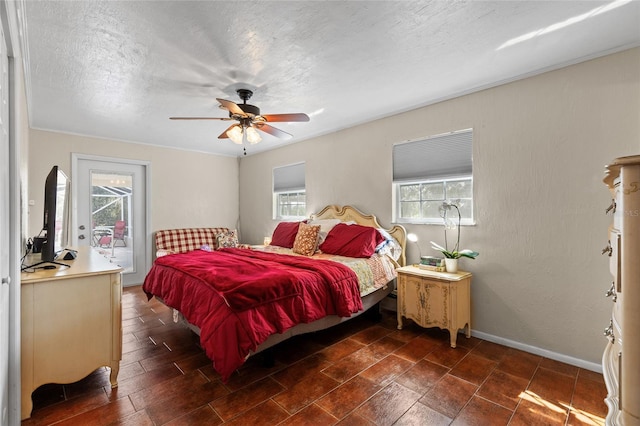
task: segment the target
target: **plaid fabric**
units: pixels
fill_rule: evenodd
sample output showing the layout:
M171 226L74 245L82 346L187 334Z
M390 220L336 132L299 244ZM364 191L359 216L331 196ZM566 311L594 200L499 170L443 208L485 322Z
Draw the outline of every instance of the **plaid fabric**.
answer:
M180 253L200 249L203 245L207 245L213 250L217 249L217 235L229 231L229 228L184 228L180 229L176 229L160 230L156 232L156 250L162 250L174 253Z

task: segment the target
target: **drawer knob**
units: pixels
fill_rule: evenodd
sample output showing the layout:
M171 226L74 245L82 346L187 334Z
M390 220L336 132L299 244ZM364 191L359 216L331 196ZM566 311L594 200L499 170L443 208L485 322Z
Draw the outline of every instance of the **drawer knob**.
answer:
M616 203L615 199L612 199L611 205L605 210L605 214L609 214L609 212L615 213L616 209Z
M615 288L615 282L612 282L611 288L605 293L605 297L609 297L613 296L612 301L615 303L617 300L617 296Z
M602 250L601 254L604 255L608 253L608 256L611 257L612 255L612 251L613 251L610 240L609 240L606 247L603 249Z
M604 331L604 336L608 338L612 344L615 342L615 336L613 330L613 324L611 319L609 325Z

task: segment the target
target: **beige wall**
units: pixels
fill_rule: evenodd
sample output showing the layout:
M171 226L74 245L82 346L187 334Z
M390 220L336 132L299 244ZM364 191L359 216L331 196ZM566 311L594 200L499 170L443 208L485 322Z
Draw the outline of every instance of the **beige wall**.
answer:
M37 235L42 226L44 179L53 165L57 165L71 178L71 153L77 153L131 159L151 162L151 230L181 227L200 227L219 226L235 228L238 220L238 159L195 152L191 152L66 134L35 130L30 131L29 166L29 185L28 198L36 203L29 208L29 235Z
M330 204L351 204L368 213L375 213L385 227L392 224L392 149L393 143L473 127L474 185L477 225L463 228L462 246L481 252L477 260L462 260L461 267L474 272L472 296L472 329L494 339L560 355L566 361L586 362L591 367L599 365L605 342L602 333L611 313L611 302L602 296L610 285L606 259L599 252L606 244L609 218L603 214L611 199L602 181L604 164L616 157L640 152L640 49L637 48L429 106L240 160L240 220L245 242L258 243L273 230L271 191L273 167L305 161L308 213ZM442 242L443 234L440 226L405 226L419 236L422 254L437 254L429 248L429 239ZM412 245L408 247L409 262L418 260L418 250Z

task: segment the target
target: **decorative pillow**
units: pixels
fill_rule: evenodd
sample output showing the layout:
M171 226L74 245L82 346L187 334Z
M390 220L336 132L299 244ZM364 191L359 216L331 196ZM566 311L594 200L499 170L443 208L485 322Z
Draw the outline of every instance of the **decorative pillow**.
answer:
M374 253L377 246L384 241L384 237L380 234L376 228L359 225L348 225L341 223L335 226L328 234L324 242L319 247L321 251L325 253L357 258L362 258L371 257Z
M217 245L217 249L224 248L234 248L238 246L238 241L237 232L235 229L219 233L216 238Z
M315 219L317 220L312 220L307 223L313 225L320 225L319 239L318 244L321 244L325 239L329 231L337 224L341 223L340 219Z
M378 253L382 255L387 255L393 259L393 260L398 261L402 253L402 248L395 238L390 235L385 229L381 228L377 228L378 232L382 235L384 239L375 249L375 253Z
M292 248L297 234L300 222L280 222L276 227L273 233L270 245L278 246L288 248Z
M305 223L300 223L299 228L293 246L293 252L307 256L310 256L314 254L317 248L320 229L320 225L308 225Z

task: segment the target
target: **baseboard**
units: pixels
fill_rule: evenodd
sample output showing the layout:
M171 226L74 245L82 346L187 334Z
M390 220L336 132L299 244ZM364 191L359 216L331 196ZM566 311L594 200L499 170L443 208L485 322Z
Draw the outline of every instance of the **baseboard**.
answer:
M568 364L591 371L597 372L602 374L602 364L590 362L580 359L522 343L486 333L472 330L472 336L477 338L513 348L544 357Z

